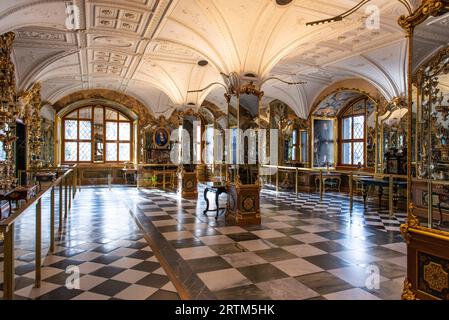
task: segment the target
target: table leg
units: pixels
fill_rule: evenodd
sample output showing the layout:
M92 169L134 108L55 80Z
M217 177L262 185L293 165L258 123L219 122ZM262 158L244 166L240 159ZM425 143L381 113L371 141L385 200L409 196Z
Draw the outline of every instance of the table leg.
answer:
M383 192L383 187L381 186L380 185L378 189L379 203L379 209L381 209L382 200Z
M218 219L220 207L219 206L219 197L220 193L217 191L215 196L216 208L216 215L215 219L217 220Z
M207 187L204 191L204 199L206 203L206 209L204 211L205 216L209 210L209 201L207 197L208 188L207 190Z
M363 198L364 204L364 208L366 208L367 202L368 192L368 188L366 184L363 184L362 186Z
M393 206L394 210L397 210L399 198L400 198L399 193L399 189L397 185L396 184L393 188Z

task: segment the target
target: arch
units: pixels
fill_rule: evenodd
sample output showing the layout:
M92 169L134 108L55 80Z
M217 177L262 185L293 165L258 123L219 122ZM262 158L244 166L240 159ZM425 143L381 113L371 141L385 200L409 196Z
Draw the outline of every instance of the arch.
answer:
M379 110L383 109L388 103L387 99L382 94L374 85L363 79L347 79L335 83L329 86L320 93L318 95L314 100L309 112L309 117L315 113L317 109L326 107L332 100L341 102L341 105L338 106L339 110L334 115L350 102L365 95L376 104ZM343 94L346 94L346 97L342 97ZM327 107L331 107L330 104ZM339 98L338 95L341 95Z
M59 100L53 105L57 113L66 108L72 105L81 104L90 101L101 101L101 103L108 103L128 110L127 113L131 112L137 116L141 126L144 126L152 121L155 117L148 107L138 100L132 97L122 93L105 89L98 89L94 90L84 90L73 93Z

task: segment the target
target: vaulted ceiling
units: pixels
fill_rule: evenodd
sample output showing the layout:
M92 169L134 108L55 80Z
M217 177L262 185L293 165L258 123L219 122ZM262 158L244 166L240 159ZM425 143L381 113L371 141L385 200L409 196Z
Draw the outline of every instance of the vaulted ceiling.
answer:
M278 99L286 103L301 117L307 117L311 105L322 90L339 80L358 77L369 81L388 99L404 94L407 45L404 34L397 23L398 16L407 12L397 0L372 0L380 10L380 29L366 28L367 13L364 8L341 22L306 28L307 21L331 17L354 6L359 1L295 0L285 6L278 5L275 0L62 0L0 0L0 33L15 31L17 36L13 52L20 90L25 90L36 81L42 81L44 100L52 103L69 94L81 90L100 88L119 91L141 100L156 115L168 115L177 106L189 103L201 105L206 99L224 108L223 88L217 85L201 93L194 94L187 91L203 88L214 82L223 82L220 73L255 74L259 82L270 77L277 77L289 81L305 80L307 84L289 86L275 80L266 81L263 86L265 103ZM80 30L67 29L67 6L75 4L80 10ZM198 65L199 60L208 60L206 67Z

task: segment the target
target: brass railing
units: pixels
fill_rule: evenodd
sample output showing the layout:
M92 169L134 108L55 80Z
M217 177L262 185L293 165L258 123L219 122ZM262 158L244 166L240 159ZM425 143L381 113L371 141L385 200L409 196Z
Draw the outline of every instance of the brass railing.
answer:
M296 197L298 197L299 191L298 185L299 175L301 172L306 173L319 175L319 187L320 201L322 201L324 193L323 178L323 174L328 173L333 173L345 175L349 177L349 189L350 207L350 211L353 211L354 194L354 190L353 186L355 177L369 176L374 178L383 179L387 178L389 181L389 212L391 216L394 215L393 195L394 183L394 179L400 179L407 180L407 175L387 174L377 174L372 172L359 170L355 171L332 169L320 169L308 168L265 165L261 167L277 169L275 173L276 178L275 188L276 186L276 192L279 192L279 175L280 171L291 171L295 173L295 191Z
M65 172L47 187L39 192L34 198L28 201L16 211L7 218L0 222L0 231L4 237L3 245L4 247L4 262L3 297L4 300L12 300L14 296L14 286L15 264L14 250L15 246L14 232L15 224L22 218L29 209L35 206L36 229L35 250L35 287L39 288L41 284L42 250L42 198L50 192L50 243L49 252L54 254L55 248L55 189L59 186L59 232L62 232L63 222L68 216L72 205L72 201L75 197L77 192L77 185L78 169L76 165L72 167L67 168Z

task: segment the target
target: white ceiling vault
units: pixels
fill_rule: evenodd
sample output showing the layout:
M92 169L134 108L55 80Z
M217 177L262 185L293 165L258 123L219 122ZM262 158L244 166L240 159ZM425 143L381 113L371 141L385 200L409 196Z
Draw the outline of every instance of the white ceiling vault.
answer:
M407 12L397 0L374 0L370 2L380 9L380 30L367 29L365 8L341 22L306 28L306 22L331 17L354 6L359 1L294 0L287 6L278 6L275 0L12 0L0 0L0 33L15 31L17 35L13 53L20 89L24 90L37 81L43 82L43 100L53 103L69 94L80 90L100 88L119 91L141 100L156 115L168 115L175 106L193 103L200 106L205 99L224 107L223 87L215 86L199 94L187 94L189 90L201 89L214 82L224 82L219 73L255 74L260 82L270 77L278 77L287 81L306 80L307 84L290 86L274 80L266 81L262 88L265 92L264 103L277 99L285 102L301 117L307 117L311 106L320 92L333 83L347 78L362 78L373 84L388 99L404 94L407 45L404 34L397 23L398 16ZM71 4L79 5L81 30L73 31L66 28L66 6ZM208 66L198 66L199 60L208 60Z

